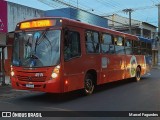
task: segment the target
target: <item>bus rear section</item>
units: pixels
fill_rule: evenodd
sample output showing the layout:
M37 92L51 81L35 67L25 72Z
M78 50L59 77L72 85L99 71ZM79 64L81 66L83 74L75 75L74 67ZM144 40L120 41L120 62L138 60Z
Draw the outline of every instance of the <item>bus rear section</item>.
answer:
M142 51L141 49L141 51L145 58L146 69L146 73L149 73L152 68L152 40L150 39L145 38L141 37L138 37L141 42Z

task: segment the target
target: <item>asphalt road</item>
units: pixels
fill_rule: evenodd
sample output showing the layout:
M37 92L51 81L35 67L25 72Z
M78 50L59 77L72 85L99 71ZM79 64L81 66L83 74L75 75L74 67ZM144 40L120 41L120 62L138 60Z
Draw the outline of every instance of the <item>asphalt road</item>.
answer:
M79 91L71 92L73 93L64 94L58 95L60 94L48 94L37 92L25 91L21 91L13 90L10 86L2 87L0 89L0 111L160 111L160 70L158 69L154 69L151 71L151 75L143 77L141 81L139 82L135 82L131 79L118 82L111 83L97 87L95 93L89 96L85 96ZM81 117L83 117L83 119L90 119L95 120L93 119L122 120L128 120L132 119L135 120L135 117L124 117L126 118L114 117L110 118L106 117L94 117L94 118L83 116L84 113L78 113L79 117L73 117L69 118L63 117L57 117L54 119L61 119L59 120L66 119L76 119L81 120L82 118ZM159 117L148 117L150 118L142 117L136 117L136 120L160 120L160 115L159 113ZM95 116L96 112L93 112L92 115ZM87 115L91 113L86 113ZM101 114L101 112L98 113Z

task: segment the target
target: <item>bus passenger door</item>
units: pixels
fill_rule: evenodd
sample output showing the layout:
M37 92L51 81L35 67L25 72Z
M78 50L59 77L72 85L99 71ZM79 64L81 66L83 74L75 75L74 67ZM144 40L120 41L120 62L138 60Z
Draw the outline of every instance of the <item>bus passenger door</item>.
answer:
M64 72L63 70L64 90L65 92L74 90L79 89L83 87L83 81L82 83L83 76L83 72L81 63L83 62L82 58L81 57L81 52L80 35L81 37L79 30L78 31L76 27L73 31L68 30L64 32L64 36L63 49L64 65L63 68Z

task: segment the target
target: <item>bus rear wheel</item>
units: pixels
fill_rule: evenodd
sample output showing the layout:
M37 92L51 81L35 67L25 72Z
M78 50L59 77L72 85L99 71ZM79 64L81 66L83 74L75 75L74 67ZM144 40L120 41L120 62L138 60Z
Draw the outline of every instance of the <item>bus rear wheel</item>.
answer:
M140 67L137 67L136 72L135 79L138 83L141 79L141 71Z
M91 74L87 74L84 81L84 91L85 95L89 95L93 93L94 89L94 85L93 78Z

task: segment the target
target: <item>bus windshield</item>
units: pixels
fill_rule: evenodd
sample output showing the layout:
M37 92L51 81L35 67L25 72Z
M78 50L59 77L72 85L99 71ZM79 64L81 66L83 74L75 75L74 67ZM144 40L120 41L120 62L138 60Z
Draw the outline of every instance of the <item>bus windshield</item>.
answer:
M60 60L60 41L61 31L59 30L40 30L38 31L24 31L15 33L14 45L13 52L12 65L16 66L31 67L40 67L51 66L59 64Z

